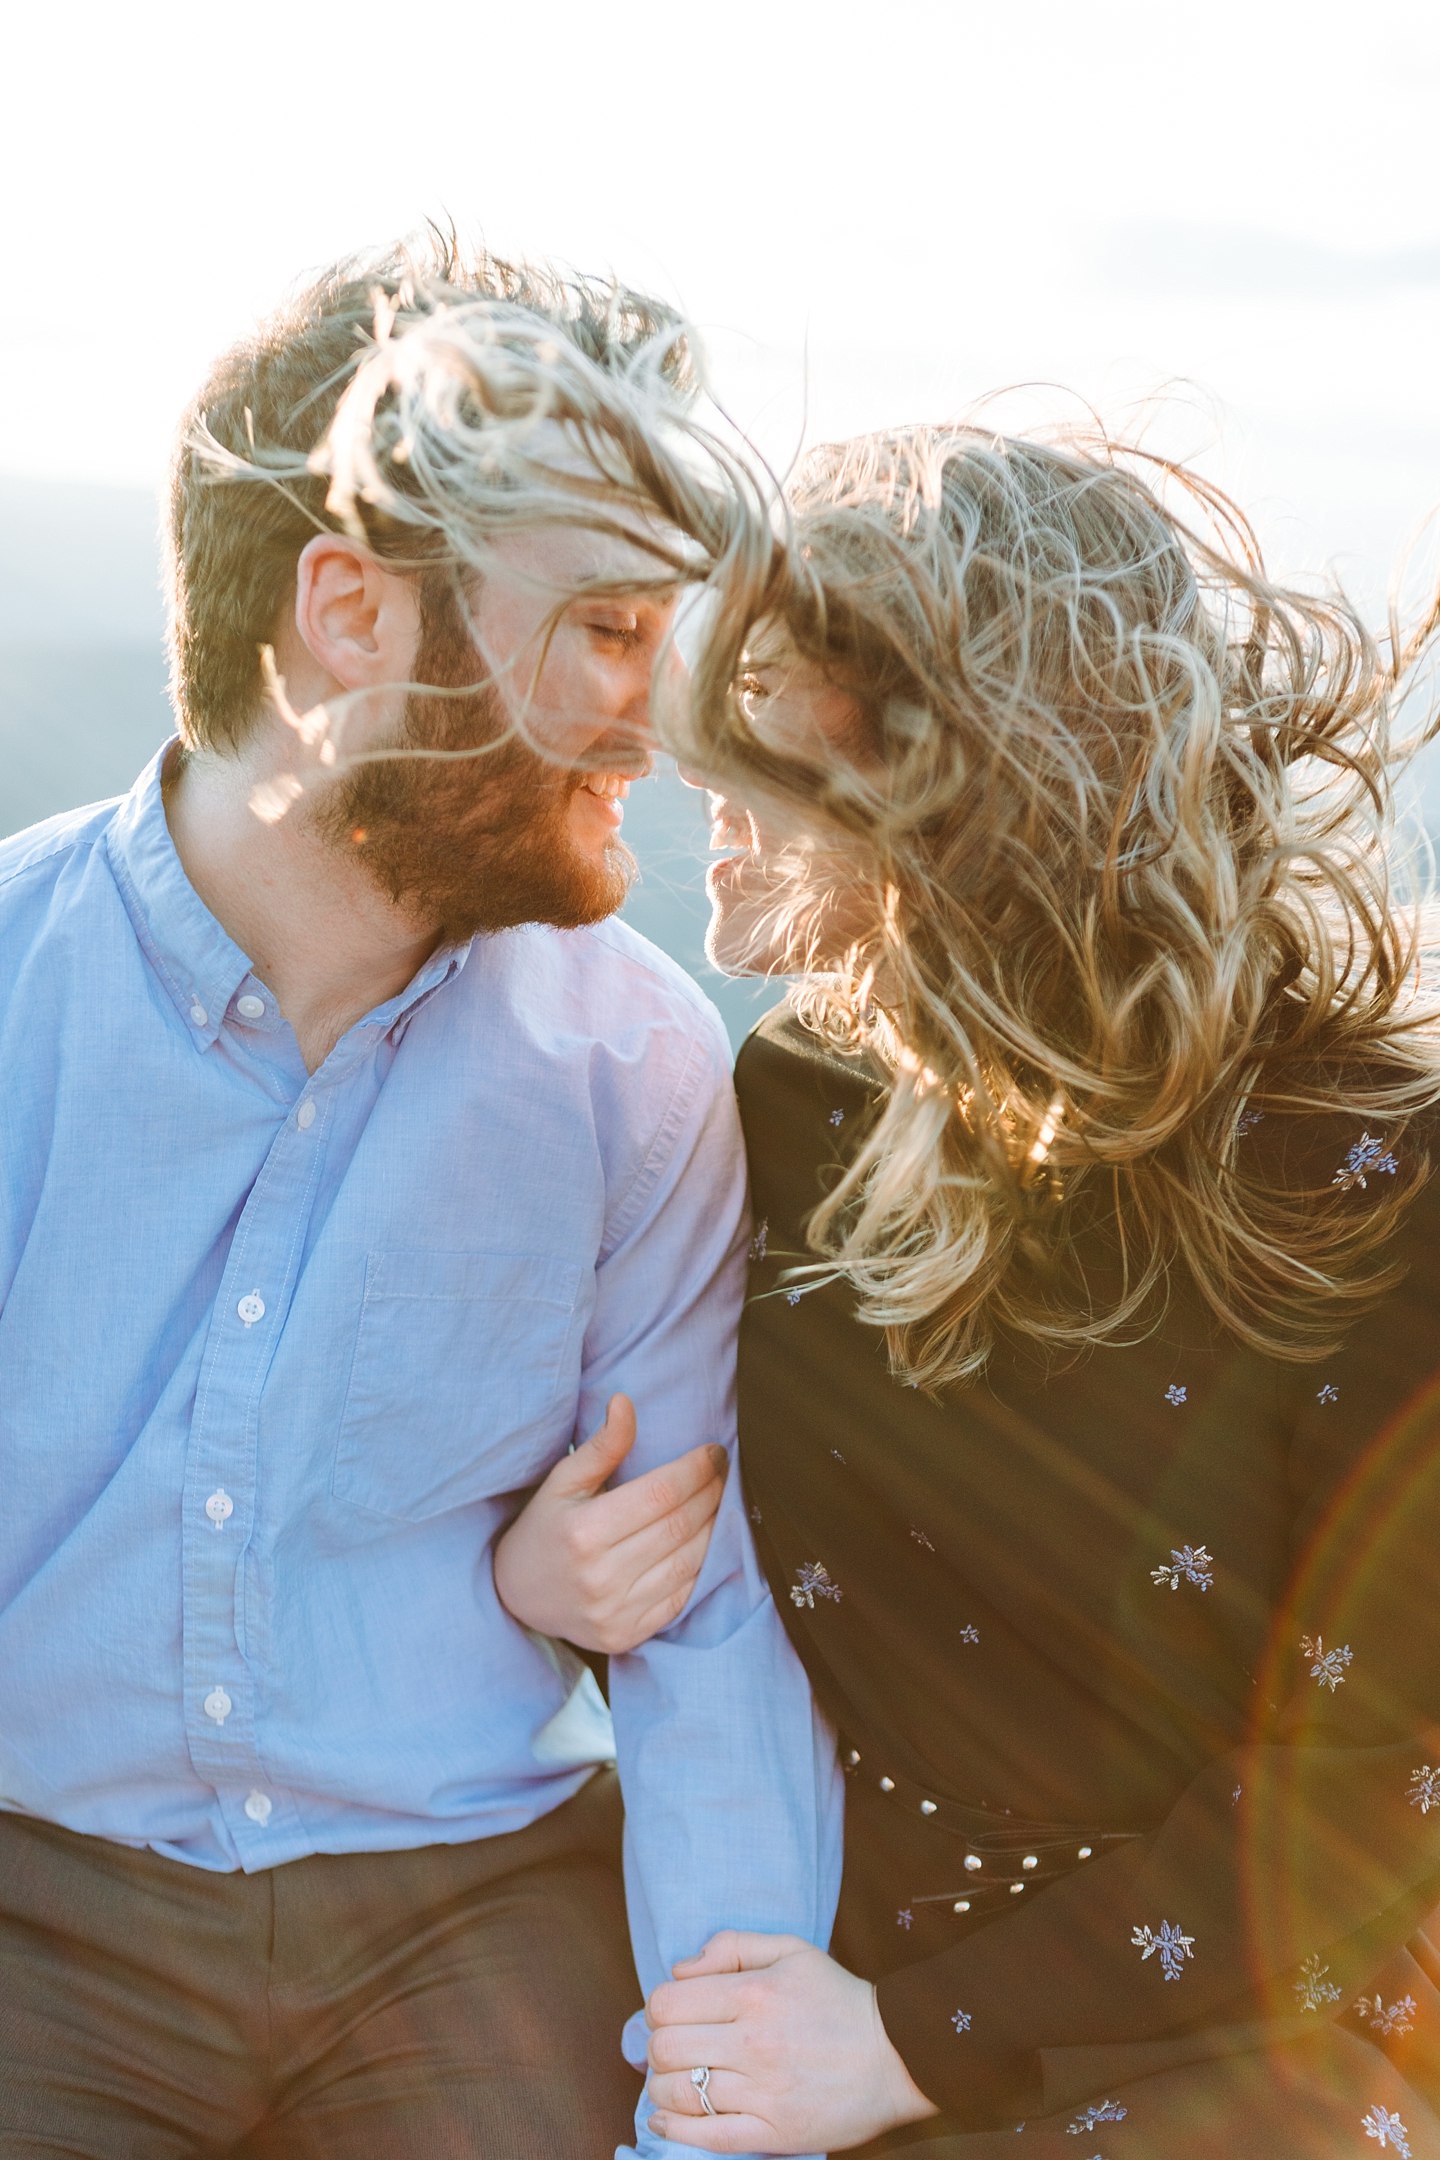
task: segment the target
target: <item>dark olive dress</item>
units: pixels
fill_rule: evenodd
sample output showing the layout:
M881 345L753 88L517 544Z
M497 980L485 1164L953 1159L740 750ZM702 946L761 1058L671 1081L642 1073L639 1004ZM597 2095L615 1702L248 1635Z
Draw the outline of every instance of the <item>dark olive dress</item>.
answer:
M1440 1896L1440 1178L1423 1188L1395 1244L1408 1272L1335 1356L1304 1366L1268 1359L1215 1332L1196 1293L1178 1281L1161 1327L1138 1347L1103 1351L1047 1376L1032 1356L998 1350L984 1379L934 1399L890 1377L880 1331L859 1322L842 1284L796 1294L783 1271L806 1258L802 1223L881 1095L865 1068L833 1056L782 1010L750 1036L737 1065L757 1228L739 1371L746 1499L775 1597L840 1741L847 1770L846 1875L833 1951L851 1969L876 1980L886 2031L943 2118L895 2137L931 2160L1023 2150L1111 2160L1440 2153L1440 1961L1424 1928ZM1396 1168L1390 1138L1354 1120L1297 1125L1271 1116L1239 1143L1291 1182L1339 1184L1349 1206L1371 1206ZM1413 1161L1440 1150L1428 1118L1393 1141Z

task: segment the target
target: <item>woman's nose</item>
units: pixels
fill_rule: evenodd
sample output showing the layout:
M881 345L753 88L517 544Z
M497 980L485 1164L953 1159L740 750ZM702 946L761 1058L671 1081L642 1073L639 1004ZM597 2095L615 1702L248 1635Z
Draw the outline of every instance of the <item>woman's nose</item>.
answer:
M697 790L706 790L707 784L704 780L690 771L682 764L677 764L676 768L678 775L687 786Z

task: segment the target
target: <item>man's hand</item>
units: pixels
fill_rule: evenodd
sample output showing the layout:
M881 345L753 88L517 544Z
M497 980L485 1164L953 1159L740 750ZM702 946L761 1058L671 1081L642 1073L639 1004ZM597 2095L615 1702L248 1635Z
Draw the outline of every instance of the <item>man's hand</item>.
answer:
M702 1445L663 1467L607 1493L603 1487L634 1446L637 1419L628 1396L612 1396L603 1428L555 1466L496 1546L493 1565L496 1588L505 1607L525 1625L592 1650L616 1654L635 1648L680 1615L703 1564L728 1469L727 1451L715 1443Z
M914 2084L883 2028L872 1987L799 1938L726 1931L710 1939L700 1957L675 1965L675 1981L659 1986L649 1999L651 2129L676 2142L719 2153L833 2153L862 2143L891 2129L939 2112ZM689 2072L699 2064L711 2069L707 2095L717 2115L707 2118Z

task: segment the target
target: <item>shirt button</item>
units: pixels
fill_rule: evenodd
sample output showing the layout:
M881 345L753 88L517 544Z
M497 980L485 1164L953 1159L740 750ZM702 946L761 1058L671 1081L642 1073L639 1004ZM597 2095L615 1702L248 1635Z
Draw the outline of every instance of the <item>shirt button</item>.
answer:
M257 1789L250 1792L244 1803L244 1812L251 1821L262 1827L267 1823L272 1812L272 1802L269 1796Z
M194 1025L198 1028L204 1028L208 1022L208 1014L204 1006L197 999L190 1008L190 1017Z
M306 1098L300 1105L296 1114L297 1127L301 1130L308 1130L314 1120L316 1113L314 1099Z
M258 1020L264 1016L265 1010L264 1000L250 993L239 998L237 1002L237 1010L240 1015L249 1020Z
M232 1700L223 1687L217 1684L204 1700L203 1707L207 1715L218 1725L223 1725L233 1707Z
M205 1512L217 1530L221 1529L233 1512L234 1502L222 1486L211 1495L205 1504Z
M238 1302L237 1313L247 1329L264 1317L266 1309L265 1303L257 1292L250 1292Z

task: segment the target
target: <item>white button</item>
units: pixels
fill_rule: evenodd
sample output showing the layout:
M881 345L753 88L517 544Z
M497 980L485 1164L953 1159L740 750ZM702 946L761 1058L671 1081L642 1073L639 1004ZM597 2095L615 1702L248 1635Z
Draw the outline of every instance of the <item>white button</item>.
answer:
M1022 1868L1027 1871L1034 1870L1038 1865L1038 1856L1031 1855L1022 1857Z
M956 1913L967 1912L971 1909L971 1902L968 1900L960 1900L955 1902L953 1909Z
M314 1099L306 1098L300 1105L296 1114L297 1127L301 1130L308 1130L314 1120L316 1113Z
M264 1017L265 1009L264 1000L250 993L239 998L237 1002L237 1010L242 1017L251 1020L256 1020Z
M266 1308L263 1300L256 1291L243 1296L237 1306L237 1312L247 1329L263 1318Z
M980 1857L973 1854L965 1856L964 1865L967 1871L977 1871L981 1870L983 1863Z
M189 1012L193 1024L198 1028L204 1028L208 1022L208 1015L204 1006L198 1000L193 1002Z
M233 1708L232 1700L222 1686L217 1684L204 1700L203 1707L206 1713L218 1726L223 1724Z
M221 1529L233 1512L234 1502L222 1486L211 1495L205 1504L205 1512L217 1530Z
M258 1790L252 1790L244 1802L244 1812L249 1819L258 1825L263 1826L267 1823L272 1812L272 1801L268 1795Z
M921 1802L921 1812L927 1816L933 1814L937 1811L937 1804L928 1799Z

